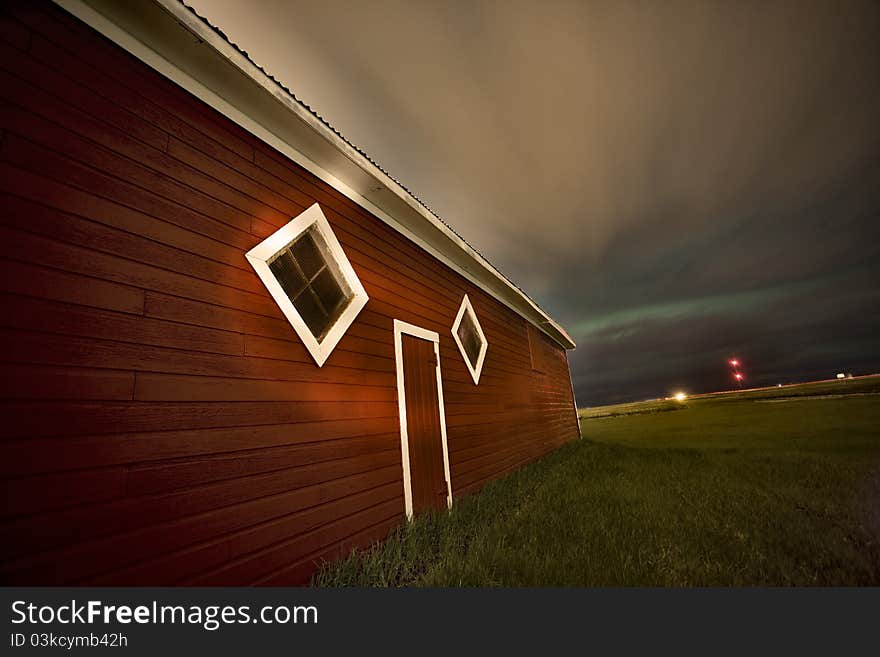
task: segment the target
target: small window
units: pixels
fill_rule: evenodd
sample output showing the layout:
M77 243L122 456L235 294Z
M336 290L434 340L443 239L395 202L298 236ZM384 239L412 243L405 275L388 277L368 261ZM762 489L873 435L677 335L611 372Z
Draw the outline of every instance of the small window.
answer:
M315 204L248 252L247 258L319 366L324 362L367 301L368 297L319 206Z
M542 372L544 369L544 363L541 339L538 329L526 321L530 360L532 370Z
M457 334L464 350L468 361L476 368L482 343L477 331L475 322L471 318L470 314L465 313L458 327Z
M298 237L291 245L275 255L268 265L271 271L316 339L321 340L344 309L352 294L340 275L332 270L322 255L317 243L320 238L316 233L315 228L311 228Z
M452 334L473 379L475 384L478 384L488 345L487 341L468 297L465 295L452 328Z

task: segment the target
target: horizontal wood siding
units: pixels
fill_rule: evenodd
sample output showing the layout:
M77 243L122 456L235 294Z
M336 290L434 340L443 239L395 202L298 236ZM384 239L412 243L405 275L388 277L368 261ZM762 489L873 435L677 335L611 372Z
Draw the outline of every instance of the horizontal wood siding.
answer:
M454 498L461 497L578 435L565 352L513 312L348 199L50 3L14 1L0 7L0 300L0 399L7 421L0 425L0 478L4 503L0 516L0 581L18 584L284 584L305 582L320 561L382 538L404 518L392 320L399 319L439 333ZM243 256L246 251L315 202L320 204L371 299L322 368L317 367ZM490 341L480 384L475 387L449 331L466 292Z

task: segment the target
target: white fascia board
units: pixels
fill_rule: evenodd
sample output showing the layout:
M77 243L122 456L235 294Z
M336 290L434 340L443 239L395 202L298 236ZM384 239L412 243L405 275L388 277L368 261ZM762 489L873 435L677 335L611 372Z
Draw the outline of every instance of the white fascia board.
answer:
M571 337L528 297L402 187L350 145L178 0L54 0L57 4L266 143L304 167L527 320L567 350L576 346Z

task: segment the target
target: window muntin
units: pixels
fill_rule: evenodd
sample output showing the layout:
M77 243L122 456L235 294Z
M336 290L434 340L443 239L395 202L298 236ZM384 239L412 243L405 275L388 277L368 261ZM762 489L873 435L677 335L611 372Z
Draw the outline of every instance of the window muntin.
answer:
M486 354L488 343L480 325L479 321L467 295L465 295L452 328L452 334L475 384L478 384Z
M322 254L328 250L319 248L320 238L313 227L298 237L269 261L269 268L316 339L321 340L342 312L353 295L340 275L334 271L328 259Z
M319 206L315 204L247 252L246 257L287 319L319 366L323 364L368 300L368 296Z

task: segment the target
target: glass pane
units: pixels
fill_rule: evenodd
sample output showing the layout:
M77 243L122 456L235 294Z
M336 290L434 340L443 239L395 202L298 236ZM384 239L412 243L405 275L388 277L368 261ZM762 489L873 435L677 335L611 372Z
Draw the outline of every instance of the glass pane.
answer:
M344 291L329 268L327 268L318 275L313 281L311 286L331 318L335 318L343 303L347 300Z
M285 251L272 262L268 265L271 271L287 295L292 300L302 291L307 282L303 277L293 260L289 252Z
M469 360L472 366L476 367L481 345L481 340L471 319L467 311L463 316L457 332Z
M311 290L308 289L296 298L293 302L296 309L314 336L319 339L328 327L330 318L327 315L322 307L318 302Z
M312 230L308 230L293 243L290 247L291 252L296 259L306 277L310 280L324 266L325 262L312 234Z

